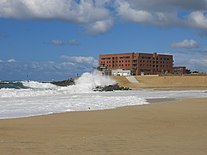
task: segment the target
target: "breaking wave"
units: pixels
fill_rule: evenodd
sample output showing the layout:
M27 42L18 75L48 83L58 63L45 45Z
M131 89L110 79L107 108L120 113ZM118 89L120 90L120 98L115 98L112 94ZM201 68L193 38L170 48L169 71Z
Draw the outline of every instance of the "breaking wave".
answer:
M1 87L0 92L0 119L9 118L27 117L29 116L44 115L54 113L59 113L69 111L79 111L96 110L111 109L124 106L138 105L149 104L146 99L161 98L180 98L207 97L207 93L205 93L205 90L201 91L191 90L193 91L170 91L148 90L138 90L124 91L102 92L95 92L92 90L98 86L102 86L102 87L115 84L116 82L108 77L103 76L97 72L91 73L85 73L79 78L75 80L75 85L71 85L66 87L59 86L49 83L45 83L34 81L8 82L0 82Z
M31 81L11 82L7 83L7 82L0 84L0 97L27 97L42 96L55 95L64 94L85 93L92 93L94 88L98 86L103 86L112 85L116 83L116 81L112 80L110 77L102 76L102 74L96 71L92 72L94 73L86 73L82 74L82 76L75 80L75 85L71 85L66 87L59 86L49 83L35 81Z

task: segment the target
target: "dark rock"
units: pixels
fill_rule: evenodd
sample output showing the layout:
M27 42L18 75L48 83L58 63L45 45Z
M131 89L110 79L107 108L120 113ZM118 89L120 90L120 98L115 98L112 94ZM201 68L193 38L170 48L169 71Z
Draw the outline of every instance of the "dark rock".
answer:
M130 88L126 87L122 87L117 84L113 84L115 85L109 85L104 87L98 86L93 90L96 91L108 91L121 90L132 90Z
M0 82L0 89L3 88L8 88L21 89L26 89L29 87L24 86L23 83L19 82Z
M64 86L75 85L74 79L72 78L69 79L61 81L54 81L49 83L51 83L58 86Z

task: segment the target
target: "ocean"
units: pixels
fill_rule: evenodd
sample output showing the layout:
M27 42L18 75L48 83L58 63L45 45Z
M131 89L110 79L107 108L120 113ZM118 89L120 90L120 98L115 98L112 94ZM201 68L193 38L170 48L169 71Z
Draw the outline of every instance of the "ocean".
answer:
M174 99L191 98L196 98L207 97L206 90L164 90L142 89L138 89L123 91L118 91L104 92L92 91L97 86L104 86L109 85L117 83L108 77L103 76L95 72L93 73L84 73L80 78L75 81L75 85L67 86L68 87L57 86L50 83L45 83L34 81L1 82L0 83L0 119L17 118L50 114L74 111L84 111L97 110L112 109L125 106L140 105L146 104L150 104L146 99L161 99L170 98Z

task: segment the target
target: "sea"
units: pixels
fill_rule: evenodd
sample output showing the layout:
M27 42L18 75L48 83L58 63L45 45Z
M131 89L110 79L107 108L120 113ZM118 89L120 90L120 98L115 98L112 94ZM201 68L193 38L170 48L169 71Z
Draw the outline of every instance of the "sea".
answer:
M171 99L194 98L200 98L207 97L207 90L166 90L144 89L137 89L121 91L115 91L105 92L93 91L98 86L103 86L112 85L117 82L107 77L95 72L92 73L85 73L79 78L75 81L75 85L67 86L68 87L58 86L54 85L48 82L32 81L0 82L0 119L20 118L25 117L33 116L46 115L55 113L59 113L77 111L84 111L99 110L112 109L120 107L137 105L154 104L147 101L150 99Z

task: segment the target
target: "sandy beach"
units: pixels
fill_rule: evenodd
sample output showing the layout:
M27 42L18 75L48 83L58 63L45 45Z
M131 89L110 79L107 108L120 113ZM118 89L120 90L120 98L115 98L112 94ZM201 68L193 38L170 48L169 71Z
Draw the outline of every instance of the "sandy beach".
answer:
M113 79L117 81L119 84L121 86L133 88L151 88L160 89L158 88L165 89L185 89L189 90L196 89L202 89L206 90L207 88L207 76L195 76L191 75L181 76L166 76L150 75L147 75L143 76L134 76L134 77L137 81L137 83L133 83L128 80L127 79L126 77L122 76L113 76Z
M148 105L127 107L110 110L99 111L79 112L73 112L43 116L16 119L0 120L0 151L2 155L54 155L83 154L94 155L99 154L103 155L108 154L118 155L122 154L135 155L164 155L168 154L175 155L207 155L207 99L183 99L185 100L164 101L164 103L156 103Z

